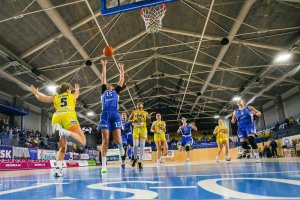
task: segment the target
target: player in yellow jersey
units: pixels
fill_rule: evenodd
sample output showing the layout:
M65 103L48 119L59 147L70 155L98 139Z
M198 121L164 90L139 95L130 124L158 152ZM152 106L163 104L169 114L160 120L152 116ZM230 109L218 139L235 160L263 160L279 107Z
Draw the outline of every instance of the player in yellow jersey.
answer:
M216 137L216 139L218 146L218 152L217 154L216 161L219 162L219 156L223 148L224 145L225 147L225 152L226 156L225 160L228 161L232 160L231 159L229 155L228 135L229 132L228 129L221 118L220 120L219 118L218 122L218 126L216 126L213 133Z
M139 160L138 165L139 169L142 169L142 163L144 152L145 142L147 138L147 124L149 123L151 116L153 113L148 114L148 112L143 110L143 105L140 101L137 105L137 110L134 110L131 114L129 118L129 122L132 123L133 127L133 144L134 150L133 154L134 156L134 160L132 164L132 168L136 165L137 159L138 148L140 145L140 149Z
M150 131L154 133L154 141L156 145L157 149L157 166L161 165L163 163L162 158L162 156L166 154L167 149L165 147L166 139L165 135L166 129L166 124L165 122L161 120L161 114L157 112L156 117L157 120L153 122L152 126Z
M71 93L72 89L71 84L63 83L58 89L58 94L54 96L46 96L39 93L38 89L31 85L31 91L40 102L50 103L54 103L54 106L56 111L52 117L52 126L53 138L58 142L59 150L56 157L57 162L57 166L55 170L55 176L59 177L63 176L62 170L63 160L66 153L67 147L67 143L66 138L70 138L72 142L73 141L85 147L86 143L86 139L78 122L75 109L76 105L76 100L79 95L79 88L78 84L75 84L75 90L74 94Z

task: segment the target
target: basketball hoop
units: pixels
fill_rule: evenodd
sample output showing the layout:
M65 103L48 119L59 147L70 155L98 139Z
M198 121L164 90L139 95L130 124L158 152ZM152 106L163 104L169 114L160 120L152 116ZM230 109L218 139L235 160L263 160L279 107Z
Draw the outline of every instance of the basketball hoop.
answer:
M156 6L146 7L141 9L141 15L145 23L146 31L149 33L155 33L162 29L162 18L164 17L167 10L167 8L165 4L161 4Z

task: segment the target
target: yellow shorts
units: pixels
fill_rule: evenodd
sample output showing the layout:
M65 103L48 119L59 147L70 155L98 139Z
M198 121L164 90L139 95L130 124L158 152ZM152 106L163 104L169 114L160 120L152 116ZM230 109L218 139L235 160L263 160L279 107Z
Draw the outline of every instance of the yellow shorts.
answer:
M55 112L52 117L52 125L59 123L61 127L67 130L73 131L74 130L78 127L80 126L77 117L76 112Z
M145 139L146 141L147 137L147 128L133 128L133 139Z
M157 142L165 142L166 140L165 133L154 133L154 141Z
M216 144L220 144L227 143L227 138L221 137L222 138L217 138L216 142L218 143Z

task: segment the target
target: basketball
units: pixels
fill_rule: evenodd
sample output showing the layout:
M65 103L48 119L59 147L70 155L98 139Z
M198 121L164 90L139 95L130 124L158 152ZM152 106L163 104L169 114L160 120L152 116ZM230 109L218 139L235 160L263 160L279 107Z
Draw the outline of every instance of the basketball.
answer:
M106 57L112 57L114 54L114 48L111 46L106 46L103 50L103 55Z

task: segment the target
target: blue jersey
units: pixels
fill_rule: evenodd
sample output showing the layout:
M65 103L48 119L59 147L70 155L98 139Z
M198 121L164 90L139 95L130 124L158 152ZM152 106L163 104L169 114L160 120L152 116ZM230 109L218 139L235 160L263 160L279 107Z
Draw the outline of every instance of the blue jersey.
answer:
M253 120L252 115L250 110L247 106L242 109L243 110L237 109L236 112L236 116L238 124L238 129L243 129L248 128L248 127L253 125Z
M128 121L127 119L126 121L122 121L122 135L127 135L132 133L132 130L131 125Z
M181 126L180 129L183 136L191 136L191 128L188 122L185 126Z
M107 90L106 85L103 85L102 88L102 94L101 98L102 104L102 112L108 112L106 111L113 112L118 112L119 105L119 95L121 88L120 86L117 86L115 90Z

